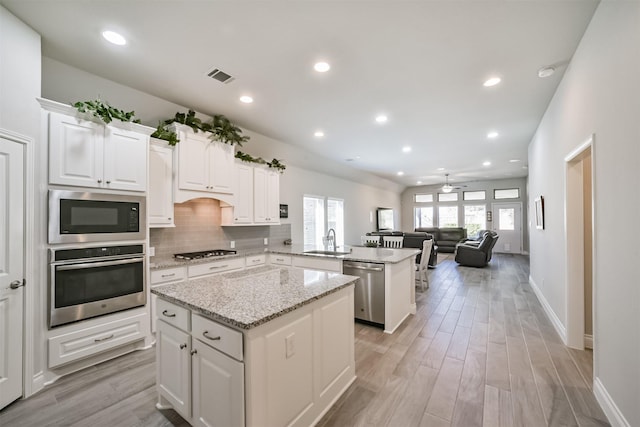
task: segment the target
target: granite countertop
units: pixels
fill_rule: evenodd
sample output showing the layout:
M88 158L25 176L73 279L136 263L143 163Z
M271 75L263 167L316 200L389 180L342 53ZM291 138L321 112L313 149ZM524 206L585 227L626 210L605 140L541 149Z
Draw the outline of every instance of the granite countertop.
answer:
M212 319L240 329L251 329L348 286L355 283L357 277L336 273L277 266L264 266L251 269L221 274L152 288L151 292L169 301L190 309Z
M318 247L311 247L300 245L294 245L290 246L280 245L251 249L237 250L236 254L193 260L182 260L171 257L152 257L150 268L153 270L206 263L214 261L266 253L326 258L333 258L343 260L382 263L398 263L421 252L419 249L411 248L392 249L390 248L377 248L354 246L347 246L339 248L339 252L349 252L348 254L336 255L330 255L314 254L304 253L310 250L323 250L326 248Z

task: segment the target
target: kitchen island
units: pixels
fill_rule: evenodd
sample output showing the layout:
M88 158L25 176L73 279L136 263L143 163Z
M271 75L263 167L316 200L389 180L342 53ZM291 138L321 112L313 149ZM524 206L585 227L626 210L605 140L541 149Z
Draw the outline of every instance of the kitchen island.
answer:
M295 267L303 267L320 268L322 262L326 265L331 265L331 259L340 269L335 271L342 271L342 262L355 263L373 263L368 266L379 265L384 271L384 313L383 320L374 322L383 324L384 332L390 334L394 332L410 314L416 314L415 293L415 257L421 250L410 248L394 248L347 246L340 248L336 252L329 251L325 248L314 248L295 245L291 246L270 247L269 252L274 255L270 258L272 263L277 260L279 255L292 255L291 263ZM370 284L357 284L355 288L356 296L356 310L371 310L372 293L364 293L366 288L371 288ZM371 273L365 273L364 277L370 277Z
M336 273L275 266L265 266L155 287L151 290L157 298L158 323L156 341L158 358L157 367L158 408L172 407L193 425L264 426L307 426L316 423L355 379L353 287L356 278Z

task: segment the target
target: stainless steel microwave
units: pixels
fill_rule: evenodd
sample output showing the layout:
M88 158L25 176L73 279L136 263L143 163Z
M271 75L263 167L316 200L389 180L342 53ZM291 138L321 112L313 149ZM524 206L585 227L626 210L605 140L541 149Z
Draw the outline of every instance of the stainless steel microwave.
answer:
M144 240L146 236L146 204L144 196L112 194L95 192L79 192L51 189L49 193L49 211L48 240L49 244L138 240Z

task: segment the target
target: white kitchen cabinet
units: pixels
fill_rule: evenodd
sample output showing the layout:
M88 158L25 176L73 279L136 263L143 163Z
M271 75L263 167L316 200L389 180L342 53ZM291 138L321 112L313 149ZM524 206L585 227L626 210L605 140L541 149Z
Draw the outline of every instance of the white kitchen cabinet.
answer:
M147 202L148 222L150 228L174 227L174 209L172 177L173 171L173 149L167 145L164 141L159 141L160 145L152 143L149 148L149 181Z
M242 333L192 313L186 309L159 298L158 306L172 316L159 316L157 339L157 388L159 396L159 407L171 406L193 426L244 426L244 365L242 361ZM181 320L185 314L191 322ZM232 355L240 360L233 359Z
M292 264L292 256L279 254L270 253L269 256L269 260L270 264L274 265L278 265L291 266Z
M235 201L232 206L222 206L222 218L221 225L225 226L244 225L268 225L279 224L279 173L261 166L254 167L241 162L236 162L236 186Z
M244 426L244 365L197 340L193 339L192 377L193 417L192 425L205 427L214 426Z
M180 202L199 197L213 197L228 202L233 202L235 174L234 150L232 145L210 140L209 133L200 132L195 134L188 126L174 124L173 129L179 136L180 141L175 152L177 160L174 164L178 164L176 201Z
M231 207L225 207L223 213L223 225L231 224L238 225L250 225L253 221L254 200L253 187L254 168L244 163L236 163L235 168L236 181L235 204Z
M45 136L48 142L49 152L49 183L52 184L143 192L147 190L147 156L149 137L154 129L137 124L113 122L109 125L105 125L77 112L74 108L51 101L40 99L41 105L46 109L45 118L47 125Z
M48 339L48 366L51 368L67 364L136 341L142 340L146 337L144 333L146 313L115 320L106 320L99 324L88 327L67 332L69 328L53 329Z
M190 334L160 320L156 333L157 361L157 377L156 382L159 395L172 405L174 409L186 418L191 418L191 339Z
M185 280L187 277L187 271L186 267L176 267L159 270L152 270L150 276L151 287L169 284L179 282ZM158 299L155 294L151 294L150 302L151 301L150 313L151 315L151 332L156 332L156 319L164 309L164 308L158 312Z
M254 171L254 222L261 224L279 224L279 173L268 169L257 167Z
M188 278L198 278L220 273L243 269L245 265L245 260L241 257L237 257L235 258L229 258L207 263L197 264L188 266Z
M266 261L266 254L260 254L258 255L254 255L246 256L245 261L246 268L247 268L265 265Z

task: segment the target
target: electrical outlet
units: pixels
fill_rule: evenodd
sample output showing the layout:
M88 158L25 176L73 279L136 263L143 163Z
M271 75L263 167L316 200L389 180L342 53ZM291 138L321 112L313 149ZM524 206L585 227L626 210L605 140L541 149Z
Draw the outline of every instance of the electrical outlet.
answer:
M268 245L268 238L265 237L264 240L264 245Z
M288 359L295 355L295 342L294 338L296 333L292 333L285 338L286 356L287 360Z
M233 249L235 248L235 241L230 241L230 248Z
M148 247L148 253L150 257L156 256L155 255L155 247Z

